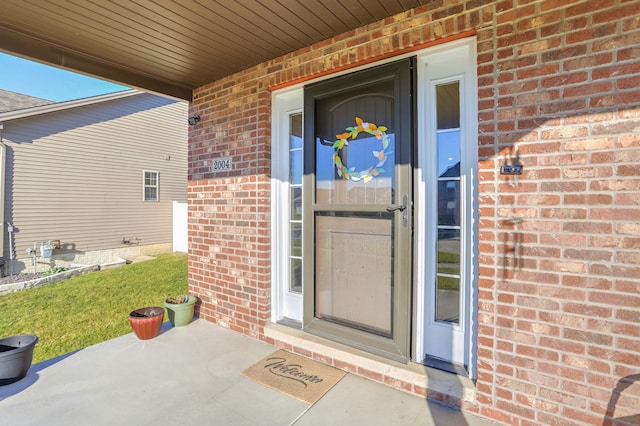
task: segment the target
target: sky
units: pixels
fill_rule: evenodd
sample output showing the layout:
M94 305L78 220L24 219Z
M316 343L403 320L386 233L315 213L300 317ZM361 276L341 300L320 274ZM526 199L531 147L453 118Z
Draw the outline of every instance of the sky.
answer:
M0 89L6 90L58 102L79 99L129 89L126 87L83 75L5 54L0 52Z

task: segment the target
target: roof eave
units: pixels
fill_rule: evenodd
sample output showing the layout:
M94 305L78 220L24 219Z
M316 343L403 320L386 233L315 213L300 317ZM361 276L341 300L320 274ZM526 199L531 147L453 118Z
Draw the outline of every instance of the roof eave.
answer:
M44 114L61 111L74 108L81 107L103 102L144 94L142 91L131 89L107 94L68 101L55 103L0 113L0 122L4 122Z
M131 70L125 69L78 52L64 46L23 34L10 28L0 27L0 37L4 52L21 57L94 77L99 76L104 79L131 87L138 88L144 88L144 90L186 101L192 101L192 89L156 79Z

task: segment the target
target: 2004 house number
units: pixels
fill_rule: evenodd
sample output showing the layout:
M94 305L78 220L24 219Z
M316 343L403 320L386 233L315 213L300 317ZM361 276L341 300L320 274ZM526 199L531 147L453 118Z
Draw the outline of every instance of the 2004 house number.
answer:
M224 157L222 158L213 159L212 162L212 171L214 172L231 170L232 168L232 158L230 157Z

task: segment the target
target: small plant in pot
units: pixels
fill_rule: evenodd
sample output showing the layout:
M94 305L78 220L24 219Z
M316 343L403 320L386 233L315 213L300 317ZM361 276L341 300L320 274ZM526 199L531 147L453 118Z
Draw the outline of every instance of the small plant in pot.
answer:
M136 336L142 340L148 340L154 338L159 334L164 318L164 308L157 306L147 307L134 310L129 315L129 322Z
M191 295L181 295L165 298L164 305L167 309L168 316L171 323L174 327L184 326L189 324L193 319L196 297Z

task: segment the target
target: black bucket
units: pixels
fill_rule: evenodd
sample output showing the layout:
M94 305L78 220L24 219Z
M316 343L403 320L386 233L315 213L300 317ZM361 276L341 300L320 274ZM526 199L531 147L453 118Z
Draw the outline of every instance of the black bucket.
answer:
M33 354L33 350L39 338L35 335L23 334L0 339L0 386L10 384L20 380L25 377L32 363Z

